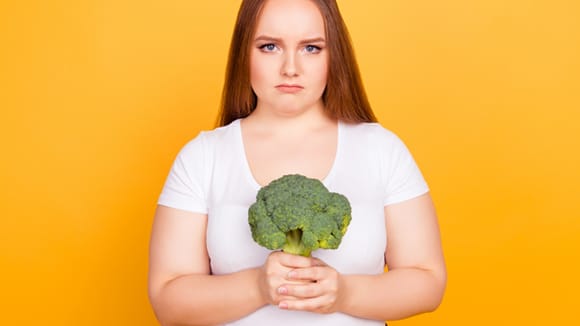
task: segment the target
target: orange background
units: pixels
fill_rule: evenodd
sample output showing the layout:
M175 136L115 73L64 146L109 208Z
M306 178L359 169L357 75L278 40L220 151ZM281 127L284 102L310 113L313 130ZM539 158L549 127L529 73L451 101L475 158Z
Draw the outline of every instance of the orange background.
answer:
M1 325L156 325L146 297L147 245L155 202L174 156L183 144L203 129L212 128L220 96L228 44L239 1L143 1L81 0L27 1L3 0L0 4L0 170L2 222L0 227ZM580 265L580 131L580 3L575 0L531 1L527 0L341 1L340 5L349 26L369 96L381 122L401 136L413 152L430 185L438 209L449 272L448 290L440 310L392 325L570 325L579 323L577 312Z

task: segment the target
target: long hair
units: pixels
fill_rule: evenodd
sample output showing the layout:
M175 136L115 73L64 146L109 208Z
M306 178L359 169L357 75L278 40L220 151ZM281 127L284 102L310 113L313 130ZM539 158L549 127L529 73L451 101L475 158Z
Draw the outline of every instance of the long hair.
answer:
M348 31L339 10L335 0L312 0L318 7L323 17L329 55L329 67L326 87L322 97L326 112L332 117L347 122L376 122L377 120L370 106L365 92ZM220 110L217 121L217 126L224 126L239 118L243 118L247 116L257 107L257 98L251 87L250 78L250 54L257 23L266 0L243 0L240 7L235 25L230 47Z

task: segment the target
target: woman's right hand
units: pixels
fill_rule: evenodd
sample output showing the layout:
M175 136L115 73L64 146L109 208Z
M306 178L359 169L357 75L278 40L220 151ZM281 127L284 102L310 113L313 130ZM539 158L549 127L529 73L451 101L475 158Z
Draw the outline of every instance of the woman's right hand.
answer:
M295 269L310 267L316 263L310 258L286 253L279 251L275 251L270 254L260 270L260 275L258 280L260 292L263 298L267 303L278 306L282 300L291 300L296 298L285 294L283 285L290 284L305 283L310 281L301 281L291 280L288 276L289 272Z

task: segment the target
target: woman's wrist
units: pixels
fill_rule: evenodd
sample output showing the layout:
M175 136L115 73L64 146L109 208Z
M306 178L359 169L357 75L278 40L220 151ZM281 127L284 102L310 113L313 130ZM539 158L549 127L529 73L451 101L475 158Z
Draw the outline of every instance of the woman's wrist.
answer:
M339 290L337 304L336 309L338 312L347 313L351 310L352 304L352 300L354 296L352 292L353 282L355 282L355 278L351 275L339 274L339 281L338 279Z
M263 293L263 282L264 276L261 267L257 267L246 270L248 271L245 271L249 274L248 279L248 284L252 284L250 292L250 300L254 301L260 307L268 304L267 296Z

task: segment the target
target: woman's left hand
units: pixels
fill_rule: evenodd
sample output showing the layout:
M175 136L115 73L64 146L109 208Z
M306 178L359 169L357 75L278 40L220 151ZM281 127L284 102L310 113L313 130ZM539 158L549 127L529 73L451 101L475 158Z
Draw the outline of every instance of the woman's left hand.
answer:
M286 293L283 293L293 298L280 302L279 307L283 309L308 311L318 313L326 314L338 311L343 295L342 290L345 288L342 286L343 278L335 269L329 266L321 260L316 258L312 258L314 266L305 268L297 268L290 271L287 277L288 280L294 280L311 281L300 284L285 284L278 290Z

